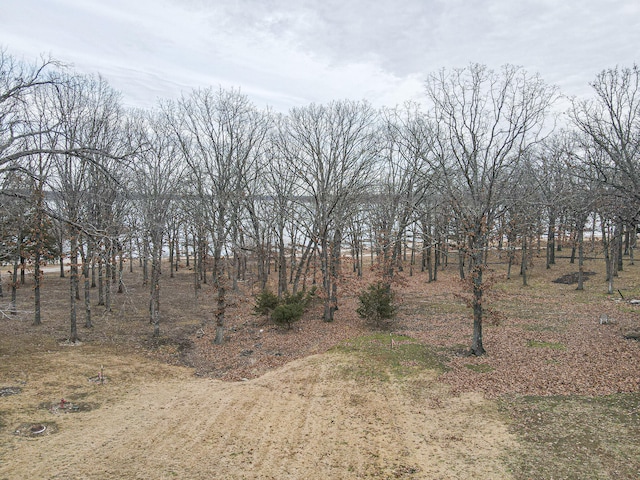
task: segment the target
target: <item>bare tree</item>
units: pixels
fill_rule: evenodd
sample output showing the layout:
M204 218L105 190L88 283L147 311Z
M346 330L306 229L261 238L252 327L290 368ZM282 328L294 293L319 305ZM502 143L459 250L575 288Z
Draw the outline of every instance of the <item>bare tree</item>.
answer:
M293 232L287 230L290 221L297 213L293 205L297 182L297 178L294 170L287 161L285 156L280 155L276 137L270 143L265 153L269 163L269 168L265 170L265 185L268 198L270 199L273 222L272 226L277 244L278 284L277 294L280 298L288 289L287 264L287 244L293 241ZM291 251L294 251L293 244ZM278 120L282 122L282 117Z
M4 193L3 202L0 203L0 226L2 233L0 240L0 262L6 262L12 264L12 271L10 271L10 302L7 310L13 315L17 315L17 291L20 285L18 273L24 264L28 242L28 232L31 228L32 220L32 207L30 195L30 178L18 170L4 172L1 185ZM6 315L3 310L0 315Z
M577 290L584 290L584 262L585 258L584 245L584 231L586 227L589 216L595 209L601 196L601 190L598 184L591 182L586 182L581 178L577 176L572 176L570 183L570 196L565 200L571 211L571 216L575 227L574 251L578 249L578 280Z
M153 326L153 335L157 337L160 333L160 282L162 254L166 236L166 230L172 204L176 202L184 168L180 147L164 117L150 114L140 119L140 126L146 138L145 144L149 147L137 155L134 163L135 189L134 200L138 207L144 230L149 241L151 253L151 273L149 305L150 322Z
M444 70L429 76L426 85L427 96L432 105L431 116L436 134L434 167L440 171L441 188L446 191L457 220L464 229L469 262L474 324L471 354L484 355L482 331L484 296L487 286L484 278L486 251L489 245L489 236L499 214L501 205L509 195L512 179L523 153L540 138L547 110L556 96L556 90L548 86L536 75L529 75L518 67L506 66L496 72L482 65L472 64L465 69Z
M388 280L393 276L395 268L403 270L401 251L408 227L414 220L419 207L425 200L432 182L431 168L427 158L432 149L431 131L417 105L409 104L403 109L383 110L383 122L381 136L381 168L369 211L372 216L376 242L383 271L383 278Z
M90 204L90 192L95 191L95 184L91 184L97 170L111 178L108 172L105 159L116 159L115 149L120 145L113 133L118 131L120 116L119 96L100 78L68 76L63 83L56 85L53 91L51 113L56 116L58 127L50 132L49 137L52 152L56 153L54 173L51 177L50 185L57 194L56 198L59 208L58 212L50 212L67 224L70 246L70 318L71 328L70 341L74 342L78 340L77 329L77 307L76 300L79 296L79 260L83 235L96 236L105 236L106 232L97 229L95 212L87 208ZM90 315L90 304L85 297L86 314ZM90 316L85 324L91 325Z
M497 215L501 220L504 215L507 220L507 234L510 244L509 273L513 261L514 245L519 241L521 254L520 259L520 274L523 286L528 286L529 271L533 264L533 248L535 235L539 230L545 204L541 199L542 191L537 180L539 173L536 169L537 151L531 150L522 153L522 157L513 173L510 193L502 198L501 205L501 212ZM502 235L503 231L498 231L498 235Z
M569 168L569 161L574 152L574 145L572 139L572 132L562 131L547 138L536 152L533 178L540 193L540 201L546 213L547 236L546 259L546 268L548 269L555 264L555 257L558 222L567 206L567 199L571 196L570 182L572 178L572 172Z
M579 170L583 175L585 182L597 182L601 184L600 192L605 196L601 198L600 212L604 247L607 264L608 292L613 294L613 278L622 267L622 241L624 225L629 224L634 232L640 215L640 69L636 64L629 68L618 67L602 71L591 84L595 94L595 98L584 100L575 99L570 113L574 123L583 135L582 150L586 152L583 159L585 166Z
M319 250L325 300L324 311L324 321L333 321L338 305L337 291L339 278L342 241L346 227L356 208L373 183L378 155L376 113L367 103L344 101L291 109L287 121L282 125L284 141L280 143L285 149L281 152L295 171L300 181L298 199L300 204L314 221L312 233Z
M606 155L594 155L589 158L591 165L601 180L612 187L612 192L626 199L632 199L636 205L640 205L640 69L636 64L629 68L615 68L602 71L591 84L596 98L585 100L574 100L570 114L575 124L597 148L601 149Z
M225 261L225 249L233 226L237 224L238 202L246 193L246 176L260 154L268 127L264 117L250 102L246 96L235 90L222 90L204 89L195 91L188 97L183 97L176 106L167 103L164 108L165 114L173 117L172 123L195 184L193 188L199 198L205 214L205 222L212 240L213 280L217 293L216 330L215 344L221 344L224 339L226 300L226 288L224 275Z
M31 196L29 187L17 192L14 188L9 191L4 187L12 184L16 177L10 178L13 172L19 171L29 176L36 173L29 168L29 158L39 154L41 160L44 148L40 141L41 134L52 128L51 122L42 122L43 118L32 113L37 93L58 81L55 67L59 66L55 61L44 57L32 64L26 64L17 60L6 52L6 48L0 48L0 196L5 197L9 196L25 198ZM40 324L39 310L39 272L38 270L35 291L36 306L35 323ZM12 311L15 312L16 279L14 279L12 289ZM5 198L0 204L14 204L17 202ZM43 215L35 215L42 220ZM35 184L27 182L31 187ZM0 252L1 257L5 252ZM7 239L3 238L3 244ZM41 207L38 211L43 212Z
M20 160L40 151L49 149L49 147L38 146L39 142L33 140L55 126L49 123L43 132L43 124L33 123L29 117L29 109L36 92L42 88L57 84L59 79L55 70L60 64L49 58L43 57L37 62L30 65L19 61L7 53L6 49L0 47L0 174L10 170L22 168L26 171L21 164Z

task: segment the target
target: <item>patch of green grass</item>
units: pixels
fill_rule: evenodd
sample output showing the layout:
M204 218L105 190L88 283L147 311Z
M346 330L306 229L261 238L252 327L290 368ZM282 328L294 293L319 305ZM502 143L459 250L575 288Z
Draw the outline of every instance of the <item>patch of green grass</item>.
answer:
M627 313L636 314L640 312L640 308L638 305L624 304L618 304L617 306L617 310L622 313ZM638 297L633 297L636 298Z
M556 342L549 342L533 340L529 340L526 346L533 348L547 348L557 350L564 350L567 348L564 344Z
M521 397L502 400L502 406L509 415L512 432L521 440L518 449L513 451L506 460L516 479L544 478L591 479L615 478L620 479L640 479L640 393L611 395L600 397Z
M473 371L477 373L486 373L490 372L494 370L494 367L491 366L487 364L465 364L464 366L468 369Z
M354 359L343 366L343 373L350 377L359 378L363 377L385 381L389 381L393 378L404 378L428 370L434 370L439 373L445 370L443 355L437 349L422 344L410 337L383 333L377 333L356 338L343 343L335 347L331 351L350 355Z
M529 324L524 326L524 329L528 331L537 332L549 331L554 332L559 332L565 330L564 328L558 326L552 325L543 325L533 324Z
M466 314L469 310L469 308L458 300L453 299L450 301L420 301L412 303L405 303L399 306L399 311L406 314L429 316L438 316L448 314L455 315Z

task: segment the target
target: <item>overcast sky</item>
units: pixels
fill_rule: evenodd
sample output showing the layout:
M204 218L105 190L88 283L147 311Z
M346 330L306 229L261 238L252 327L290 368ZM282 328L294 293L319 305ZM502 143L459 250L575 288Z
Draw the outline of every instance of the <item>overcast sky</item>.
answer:
M530 72L539 72L548 83L557 84L566 95L590 95L588 83L603 69L617 65L630 66L637 61L640 50L640 0L216 0L0 0L0 44L12 54L28 61L45 52L85 73L100 73L121 93L127 106L152 107L158 98L177 98L181 92L199 87L216 86L240 88L259 107L270 106L285 113L290 107L341 99L367 99L376 106L393 106L410 99L421 100L425 75L443 68L462 67L476 61L497 68L506 63L520 65Z

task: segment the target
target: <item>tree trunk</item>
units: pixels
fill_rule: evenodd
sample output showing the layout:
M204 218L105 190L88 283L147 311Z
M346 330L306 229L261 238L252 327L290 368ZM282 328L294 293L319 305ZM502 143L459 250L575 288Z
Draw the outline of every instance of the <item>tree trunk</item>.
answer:
M132 236L129 236L129 273L133 273L133 240Z
M415 235L413 230L412 233L412 240L410 252L410 262L409 260L410 265L410 269L409 276L413 276L413 270L415 262Z
M149 255L149 251L148 242L144 242L143 247L142 260L142 264L141 264L143 272L143 285L148 285L149 279L148 259Z
M111 312L111 298L112 276L112 269L111 254L110 250L106 250L105 267L104 284L105 296L105 300L104 305L107 312Z
M198 251L194 240L193 259L194 285L194 291L197 297L198 292L201 288L201 268L199 264L201 260L201 256Z
M631 229L630 235L630 239L629 254L630 265L634 265L634 251L636 247L637 237L637 226L633 225ZM1 287L0 289L0 297L1 295Z
M577 290L582 291L584 288L583 284L584 282L584 222L583 224L577 233L578 237L577 239L578 247L578 281Z
M153 326L153 336L156 337L160 336L160 285L161 265L162 243L162 239L155 238L153 241L153 247L151 255L151 265L150 306L150 322Z
M118 288L117 293L124 293L123 271L124 269L124 250L120 244L119 252L118 269Z
M278 229L278 262L279 266L278 275L278 297L281 298L283 293L287 291L286 247L284 237L284 226L280 225Z
M610 227L608 229L603 218L602 220L602 230L603 248L605 256L606 272L608 288L607 293L609 294L613 294L613 276L614 264L615 264L612 253L616 250L612 245L613 241L611 237Z
M12 276L11 291L11 305L10 312L13 316L17 314L17 296L18 276L19 260L19 256L16 255L14 260Z
M116 285L117 281L117 266L116 268L117 263L116 261L117 251L119 247L116 243L114 246L114 242L115 241L111 240L110 251L111 252L110 259L112 268L111 271L111 281L112 285Z
M618 267L618 263L619 255L618 256L619 248L619 243L620 237L619 237L617 228L614 228L613 237L610 242L611 252L611 260L612 264L611 268L611 272L613 272L613 277L618 277L619 275L617 265Z
M357 236L354 240L355 246L356 256L354 264L355 269L354 271L359 279L363 274L363 265L364 249L364 245L362 236L361 232L358 232Z
M291 252L290 257L289 280L289 284L293 284L294 278L294 273L297 273L297 231L292 223L291 230ZM295 294L295 287L293 290Z
M217 299L216 322L216 335L213 343L219 345L224 342L225 324L226 302L226 287L225 283L226 281L222 267L222 262L218 262L218 266L216 268L217 272L216 279L214 283L217 288Z
M338 280L340 275L341 263L341 244L342 238L340 229L336 229L332 243L331 256L331 262L330 271L332 279L331 282L330 317L329 321L333 322L335 313L338 309L338 294L337 296Z
M434 260L433 263L433 282L437 281L438 268L439 264L439 244L435 243L433 247Z
M238 292L238 280L240 269L240 257L237 246L234 246L232 254L233 254L233 268L230 272L232 275L232 288L233 292Z
M629 254L630 240L630 231L628 227L624 230L624 251L623 256L628 256Z
M465 279L465 255L467 254L465 245L467 240L466 236L464 236L458 240L458 263L460 279L463 280ZM471 261L469 267L472 268ZM470 237L469 239L470 243L472 241Z
M70 306L70 335L69 340L71 343L75 343L79 340L77 332L77 298L76 298L78 291L78 243L77 232L71 232L70 245L70 259L71 263L70 270L70 288L69 292Z
M91 289L90 278L90 264L89 259L93 257L93 250L91 240L87 240L87 250L86 255L82 258L83 264L84 288L85 318L85 328L92 328L91 305L91 300L90 293Z
M426 247L423 247L424 254L424 258L423 262L426 269L428 273L428 282L430 283L434 281L433 262L432 249L433 249L431 244L427 244Z
M207 284L207 245L202 235L199 240L200 244L199 251L199 259L198 264L200 268L201 279L204 284ZM217 263L219 257L214 257L213 261ZM214 269L215 272L215 266Z
M60 252L59 259L60 278L65 278L64 260L63 249L63 243L61 239L58 245L59 251Z
M188 238L188 232L185 226L184 252L185 254L185 264L187 268L190 267L189 243Z
M527 237L526 233L523 237L523 240L521 256L521 273L523 284L523 286L528 286L528 274L527 276L528 264L527 260L528 250Z
M316 247L315 243L313 239L309 239L309 243L307 244L300 257L298 261L297 265L295 269L295 275L293 281L292 289L293 295L297 293L299 287L299 283L306 265L307 271L311 261Z
M550 270L551 265L555 264L555 228L556 230L555 221L555 215L550 214L550 219L548 230L547 253L547 263L546 268Z
M213 272L212 277L214 287L217 291L216 327L216 335L213 343L219 345L224 342L226 305L226 287L225 270L226 264L222 254L225 247L225 242L226 238L223 220L225 217L225 208L220 208L218 212L219 216L215 231L211 231L214 237L213 250L213 264L212 268Z
M473 328L473 339L471 349L471 353L476 356L480 356L486 353L483 344L482 326L483 322L483 308L482 304L483 290L483 265L479 264L474 266L472 273L473 295L473 304L472 302L474 319Z
M616 272L623 271L623 232L624 226L622 222L619 222L616 226L616 257L617 265Z
M175 272L178 272L181 259L180 240L179 235L179 229L177 229L175 235Z
M98 305L105 305L104 296L104 276L105 264L103 254L105 253L102 251L100 251L98 257L98 264L97 268L98 272Z
M36 326L41 324L41 286L42 274L41 269L42 253L44 250L43 240L42 236L44 227L43 220L42 190L40 188L36 200L36 228L34 234L34 242L35 246L34 257L34 320L33 324Z
M465 280L465 256L464 249L460 248L458 251L458 259L459 275L461 280Z
M96 258L95 251L91 258L91 288L96 288ZM94 250L95 246L93 246L92 251Z
M40 242L36 240L36 248L34 260L34 320L33 324L37 326L41 324L41 276L42 274L40 265L41 259L40 246Z
M175 239L175 235L172 235L172 236L168 238L169 256L169 269L170 275L169 273L170 278L174 278L174 261Z
M324 301L324 307L323 318L325 322L331 322L333 319L333 311L331 307L331 292L332 294L331 282L332 278L329 271L330 265L329 267L330 259L328 241L325 235L321 240L321 258L320 265L323 279Z
M21 285L25 285L26 281L25 277L26 267L26 259L23 255L20 258L20 283Z

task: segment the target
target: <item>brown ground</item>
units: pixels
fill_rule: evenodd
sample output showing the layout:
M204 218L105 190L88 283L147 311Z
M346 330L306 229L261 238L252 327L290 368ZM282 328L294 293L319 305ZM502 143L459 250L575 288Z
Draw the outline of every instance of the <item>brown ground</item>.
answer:
M587 266L597 273L580 293L571 285L555 285L550 280L573 271L573 266L563 262L552 271L534 270L530 287L521 287L518 278L496 283L484 340L489 355L477 359L457 355L469 343L470 321L453 268L431 285L420 275L408 277L398 286L403 304L393 330L439 348L449 368L443 375L428 369L400 378L355 377L344 373L364 358L337 350L326 353L333 345L372 332L354 313L355 298L345 299L333 325L321 322L315 309L289 332L250 314L251 288L236 295L230 309L227 344L213 347L212 292L206 287L196 296L191 287L191 274L185 269L175 279L163 278L163 337L150 340L151 327L145 319L145 292L136 273L127 275L127 292L116 297L117 305L109 315L94 305L94 329L79 329L83 344L67 346L66 282L49 273L44 286L46 313L42 327L31 327L29 285L20 289L19 315L0 319L0 390L11 386L13 395L0 396L0 479L41 478L75 479L80 478L298 478L511 478L505 457L520 447L506 417L492 398L505 395L603 394L640 391L640 343L623 339L623 333L638 327L637 307L607 297L599 263ZM620 275L617 285L627 298L640 298L640 276L633 265ZM61 398L78 407L78 411L58 408ZM599 314L606 313L615 323L600 326ZM47 426L43 434L31 435L31 426ZM103 365L106 383L93 382ZM352 279L344 283L354 292L362 285Z
M399 385L372 381L368 385L342 379L339 366L350 359L339 354L316 355L291 363L256 380L231 383L193 377L189 369L157 366L149 360L100 355L89 361L83 347L71 347L73 351L49 354L42 361L56 363L62 371L78 373L65 375L64 391L51 392L46 384L59 382L56 376L48 380L33 375L23 394L3 398L3 408L12 412L12 429L21 424L55 422L57 433L32 439L3 431L1 478L54 478L65 479L92 478L224 478L321 479L364 478L470 478L476 468L483 472L476 478L503 478L506 473L499 456L514 442L493 406L477 394L462 395L441 404L438 400L447 390L428 371L421 379L423 393L408 395ZM44 409L35 409L30 405L45 399L56 399L64 393L72 402L91 399L97 407L89 412L53 414ZM108 381L105 385L88 384L86 375L100 368L97 362L106 362ZM42 385L36 393L31 385Z

